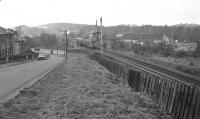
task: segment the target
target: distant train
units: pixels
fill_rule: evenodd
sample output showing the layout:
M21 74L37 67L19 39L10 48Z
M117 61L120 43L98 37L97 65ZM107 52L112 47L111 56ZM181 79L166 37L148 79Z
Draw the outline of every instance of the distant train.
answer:
M100 45L97 44L99 43L94 43L82 40L83 41L78 41L78 44L79 46L88 48L93 49L95 50L100 49Z
M78 44L79 46L89 48L95 50L99 50L101 48L101 44L100 43L95 41L91 41L81 40L82 41L78 41ZM104 49L105 48L105 44L103 44Z

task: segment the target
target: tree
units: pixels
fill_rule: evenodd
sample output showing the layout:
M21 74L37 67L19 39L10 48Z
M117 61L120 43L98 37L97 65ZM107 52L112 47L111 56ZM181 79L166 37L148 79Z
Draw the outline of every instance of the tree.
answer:
M163 50L162 54L166 57L170 56L173 52L173 47L171 46L165 46Z
M56 48L57 44L57 42L56 35L54 34L44 33L40 35L39 38L41 45L42 46L45 48Z
M24 36L24 38L27 44L27 49L34 48L38 46L38 44L35 39L32 38L28 36Z

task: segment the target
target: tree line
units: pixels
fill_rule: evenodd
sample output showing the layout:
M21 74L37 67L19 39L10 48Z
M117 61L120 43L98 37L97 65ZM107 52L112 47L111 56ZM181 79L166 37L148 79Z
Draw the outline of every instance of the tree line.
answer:
M172 39L177 40L180 42L197 42L197 39L200 38L200 25L192 24L178 24L180 25L176 25L168 26L169 25L162 26L144 25L140 26L134 25L122 25L105 27L104 25L103 30L103 35L113 35L113 36L118 34L129 33L149 33L154 34L156 39L161 39L160 35L161 36L165 35L168 37ZM95 29L95 27L93 27L85 26L79 30L79 36L83 35L89 32L90 31ZM157 37L159 38L156 38Z
M24 38L27 44L27 47L30 48L38 47L50 49L56 49L58 46L58 41L55 34L47 33L43 33L38 36L31 37L29 36L24 36Z
M28 36L24 36L25 42L27 43L27 47L28 49L38 47L48 49L55 49L64 50L66 43L66 37L64 33L63 34L47 33L43 33L38 36L34 36L32 37ZM76 37L76 35L72 32L68 34L68 41L70 44L71 40ZM69 47L71 47L71 46L69 43Z

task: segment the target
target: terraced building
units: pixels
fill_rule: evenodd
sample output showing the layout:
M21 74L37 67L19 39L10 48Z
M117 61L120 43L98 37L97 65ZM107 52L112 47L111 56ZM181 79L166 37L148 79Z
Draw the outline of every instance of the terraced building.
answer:
M0 27L0 60L7 59L5 58L13 55L14 40L14 36L15 32L12 30L7 29Z

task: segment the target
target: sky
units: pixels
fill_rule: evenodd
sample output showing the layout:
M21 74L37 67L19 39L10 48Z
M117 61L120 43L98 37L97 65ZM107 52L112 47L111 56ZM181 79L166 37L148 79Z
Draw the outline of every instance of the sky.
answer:
M171 25L183 23L189 23L200 24L200 0L0 0L0 26L8 28L11 28L15 26L22 25L34 26L46 24L51 23L67 23L90 24L95 24L97 18L98 22L102 15L104 26L110 26L124 24L145 25L143 24L160 25Z

